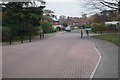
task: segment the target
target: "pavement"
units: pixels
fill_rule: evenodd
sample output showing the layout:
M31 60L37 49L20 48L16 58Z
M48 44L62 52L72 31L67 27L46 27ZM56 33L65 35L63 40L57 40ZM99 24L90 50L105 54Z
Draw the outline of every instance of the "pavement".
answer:
M3 78L90 78L91 74L93 73L93 78L118 78L118 47L110 42L105 41L92 38L88 37L85 36L85 37L81 39L80 36L79 31L74 30L76 31L58 33L55 35L46 39L38 41L35 41L31 43L20 44L5 46L2 47L2 51L3 65L2 63L3 71ZM98 66L96 66L98 62L100 58L99 54L98 56L98 53L99 52L101 56L101 60ZM90 36L97 35L95 34L90 34ZM92 72L95 70L95 73ZM97 52L96 49L99 51ZM96 67L96 71L95 68L95 66ZM94 47L93 45L94 43Z
M102 58L100 63L98 67L94 76L94 78L118 78L118 46L117 46L114 44L110 42L102 40L100 40L92 38L86 38L90 40L90 42L94 43L95 46L100 53Z
M43 40L31 42L32 43L19 44L6 46L2 46L2 59L3 57L2 63L3 61L2 68L2 77L5 78L89 78L93 72L94 68L95 68L97 63L99 59L99 56L97 52L90 41L86 39L81 39L79 34L78 31L73 31L69 32L57 33L56 35Z
M93 43L95 47L100 54L101 58L100 62L95 72L95 74L93 78L99 78L97 79L101 78L105 78L103 79L108 78L113 78L113 79L114 80L114 78L119 78L118 77L118 46L110 42L103 40L96 39L92 37L86 37L86 35L84 35L84 39L90 41L90 43ZM100 35L102 34L97 33L99 34L95 34L91 33L93 34L88 34L91 36ZM102 33L105 34L110 34L108 33Z

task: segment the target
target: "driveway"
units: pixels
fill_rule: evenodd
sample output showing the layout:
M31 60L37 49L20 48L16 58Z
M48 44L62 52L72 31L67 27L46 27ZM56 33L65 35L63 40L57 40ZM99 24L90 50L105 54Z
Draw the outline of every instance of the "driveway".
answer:
M95 67L99 59L99 56L97 52L94 48L92 44L89 40L85 39L81 39L78 32L74 32L67 32L56 34L55 36L42 40L30 43L18 44L14 45L4 46L2 48L3 52L2 53L3 62L2 66L3 74L3 78L89 78Z

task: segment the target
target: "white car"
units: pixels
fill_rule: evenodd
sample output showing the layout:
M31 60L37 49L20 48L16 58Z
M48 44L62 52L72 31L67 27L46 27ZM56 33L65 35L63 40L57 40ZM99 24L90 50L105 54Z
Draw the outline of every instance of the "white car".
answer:
M65 31L70 32L71 31L71 27L69 26L65 28Z

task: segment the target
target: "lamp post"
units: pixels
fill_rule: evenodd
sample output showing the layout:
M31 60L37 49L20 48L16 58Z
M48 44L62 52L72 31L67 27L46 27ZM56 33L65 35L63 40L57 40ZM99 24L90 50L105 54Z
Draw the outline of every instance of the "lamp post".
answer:
M42 38L44 38L44 33L43 28L40 33L40 40L42 35ZM45 7L46 2L43 0L41 2L41 7ZM41 27L43 26L41 25L40 23ZM42 17L41 20L42 22ZM43 16L43 15L42 14L42 16Z
M118 34L120 34L120 0L118 3L118 19L119 17L118 22Z
M118 19L119 17L118 22L118 40L119 42L120 40L120 35L119 37L120 33L120 0L118 3ZM118 42L118 46L120 46L120 43Z

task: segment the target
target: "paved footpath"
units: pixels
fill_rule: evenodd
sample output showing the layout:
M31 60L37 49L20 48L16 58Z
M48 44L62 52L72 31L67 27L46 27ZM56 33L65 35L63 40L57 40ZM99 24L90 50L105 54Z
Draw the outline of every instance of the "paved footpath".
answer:
M94 78L118 78L118 46L115 45L110 42L96 39L92 38L87 38L92 42L93 42L96 47L100 53L102 57L102 58L97 70L96 71Z
M99 59L99 56L97 52L94 48L92 44L92 43L87 40L83 39L80 38L78 33L74 32L63 32L65 33L60 33L54 36L47 39L30 43L19 44L7 46L3 46L2 50L3 50L2 54L3 62L3 78L89 78L95 67Z

